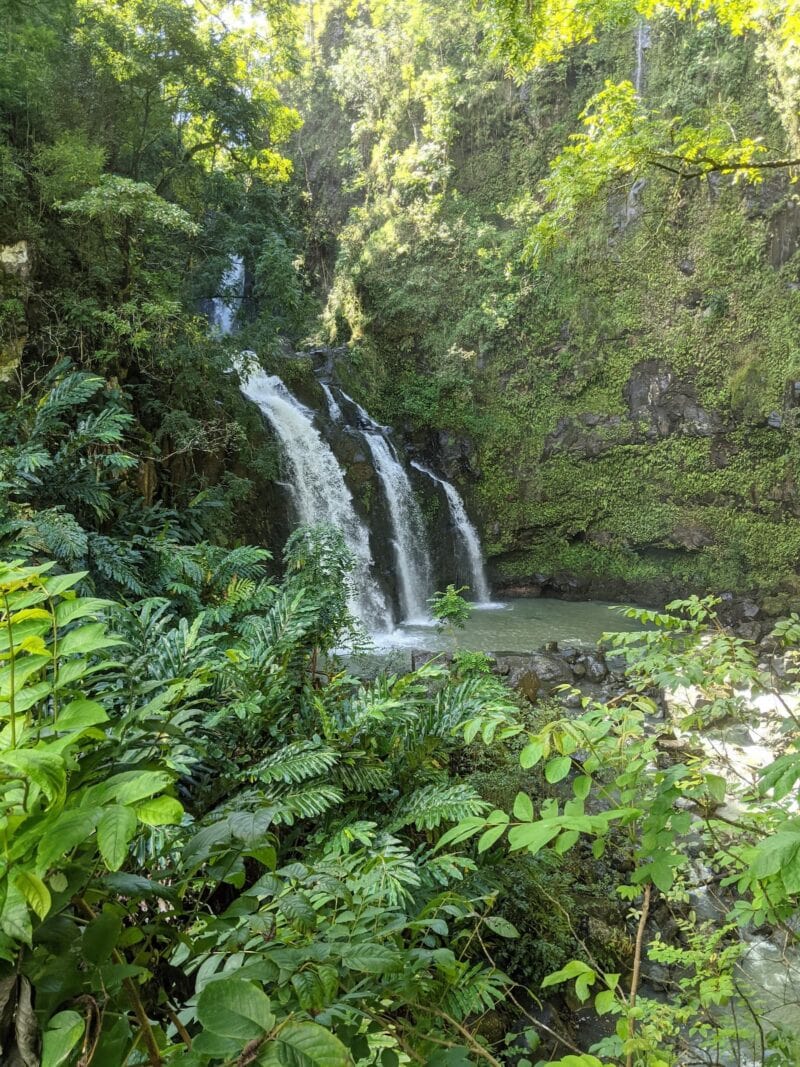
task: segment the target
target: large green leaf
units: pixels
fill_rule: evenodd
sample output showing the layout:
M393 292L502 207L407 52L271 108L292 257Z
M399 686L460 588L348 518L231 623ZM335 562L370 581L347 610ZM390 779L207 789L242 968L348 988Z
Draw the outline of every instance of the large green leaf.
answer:
M59 656L63 656L92 653L104 648L125 643L119 638L107 636L105 623L96 622L84 625L70 631L60 640L57 650Z
M121 805L115 805L105 810L97 826L98 843L101 854L109 870L116 871L121 867L128 853L128 846L136 831L137 823L136 813L132 808Z
M42 667L50 662L50 656L43 654L27 655L29 654L16 655L12 664L0 668L0 699L8 700L13 694L21 690L29 678L38 672Z
M112 601L89 597L64 600L58 603L55 609L56 622L60 628L75 620L89 615L93 615L113 605Z
M172 783L172 775L163 771L144 771L140 772L126 772L112 778L95 794L95 798L100 802L113 799L122 804L134 804L148 798L161 791Z
M288 1022L282 1027L273 1039L268 1042L256 1061L262 1067L348 1067L352 1062L349 1052L339 1039L323 1027L315 1022Z
M571 768L572 762L569 756L564 755L553 758L545 765L545 778L549 783L554 784L560 781L567 776Z
M269 998L253 983L235 978L224 978L207 983L199 994L197 1005L197 1017L203 1028L218 1036L237 1039L243 1043L270 1032L275 1023L275 1018L271 1010Z
M84 931L81 943L82 953L87 960L96 965L103 963L110 959L119 939L122 929L122 915L114 908L107 905L99 915L91 921Z
M60 731L73 731L100 724L108 721L108 715L100 703L82 698L78 698L70 702L59 712L55 724L56 729Z
M0 769L4 767L11 769L5 773L5 777L24 777L34 783L51 802L63 795L66 789L66 772L63 758L50 752L26 749L4 751L0 756Z
M509 832L508 839L511 850L525 849L532 854L535 854L560 832L561 827L559 823L552 821L542 821L534 823L524 824L512 828Z
M6 895L0 915L0 929L13 940L30 944L32 933L31 920L27 903L23 892L13 882L7 885Z
M43 1039L41 1067L60 1067L68 1061L70 1054L83 1036L84 1028L84 1021L78 1013L73 1011L64 1011L58 1013L49 1020Z
M158 797L146 800L137 804L135 809L138 820L147 825L156 826L180 824L183 814L184 808L177 799L170 796L163 795Z
M45 871L78 845L84 843L93 833L100 816L100 809L90 808L88 809L70 810L60 813L56 819L46 825L37 853L37 865Z
M42 919L46 918L51 906L51 898L50 893L46 886L36 874L24 868L19 868L13 872L13 881L24 896L31 908Z
M370 943L343 945L342 952L342 962L351 970L365 973L382 974L399 968L401 963L399 954L397 950L385 945Z
M500 916L488 916L485 920L486 926L494 933L504 938L511 939L515 939L520 937L519 931L511 922Z
M43 583L50 597L54 597L61 594L70 589L84 579L88 575L87 571L51 576L43 579Z

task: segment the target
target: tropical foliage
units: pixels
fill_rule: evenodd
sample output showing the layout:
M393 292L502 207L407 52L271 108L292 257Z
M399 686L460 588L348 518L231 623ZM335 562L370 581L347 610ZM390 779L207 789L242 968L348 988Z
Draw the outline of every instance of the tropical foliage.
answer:
M129 608L77 592L85 573L51 575L54 566L10 563L2 571L3 783L2 952L6 965L3 1055L35 1063L42 1037L42 1063L95 1062L280 1062L346 1063L369 1052L395 1060L406 1044L421 1048L476 1041L464 1024L501 1001L509 979L454 947L491 916L494 897L475 879L475 863L456 853L432 851L437 837L453 820L487 810L476 790L447 771L449 754L474 737L489 745L517 731L511 697L488 675L451 681L437 665L367 686L339 671L324 677L316 666L318 649L349 625L337 575L321 587L316 542L298 534L289 549L287 577L280 586L233 578L218 602L192 619L178 616L169 600L151 598Z
M0 21L0 972L0 1062L15 1067L247 1066L607 1067L800 1062L796 972L800 879L800 617L797 613L797 241L791 196L799 158L800 9L795 1L488 0L480 5L448 0L5 0ZM275 442L239 391L236 368L254 360L308 387L313 363L286 353L321 338L343 341L342 383L469 481L501 578L539 581L543 571L657 586L772 591L773 632L761 647L727 628L717 597L677 599L663 611L630 610L642 627L606 642L625 672L617 691L512 693L487 654L462 650L412 671L357 677L340 650L369 644L349 609L353 560L335 528L287 529ZM630 403L637 368L665 365L679 412ZM432 612L454 643L471 610L452 584L432 599ZM662 66L643 62L652 29ZM769 967L783 1003L758 986ZM219 299L234 328L221 336Z

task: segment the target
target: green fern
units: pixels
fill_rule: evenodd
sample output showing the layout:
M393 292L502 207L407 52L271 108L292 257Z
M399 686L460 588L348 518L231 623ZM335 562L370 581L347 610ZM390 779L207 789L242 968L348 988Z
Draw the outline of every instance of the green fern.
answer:
M438 828L443 822L455 822L467 817L481 815L490 807L468 783L444 783L425 786L416 790L402 800L393 813L392 829L398 829L407 825L413 825L419 830L430 830Z
M299 741L288 745L262 760L247 770L245 777L252 781L259 781L264 784L279 782L294 784L325 773L335 766L339 757L332 748L324 748L311 741Z
M88 549L88 535L72 515L62 508L51 508L33 512L29 517L13 519L0 529L0 537L9 539L9 551L37 553L51 556L67 564L71 565L86 558Z
M328 785L315 785L299 790L279 794L271 798L274 821L279 824L284 823L291 825L298 818L309 819L319 817L344 801L343 793L338 788Z

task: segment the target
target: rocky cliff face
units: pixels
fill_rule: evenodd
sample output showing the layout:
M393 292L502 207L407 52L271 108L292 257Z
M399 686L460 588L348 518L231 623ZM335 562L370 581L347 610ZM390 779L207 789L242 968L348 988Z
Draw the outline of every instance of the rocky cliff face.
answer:
M682 183L653 171L609 189L584 211L573 233L534 269L525 258L527 196L573 128L580 105L605 76L632 76L637 54L633 27L518 85L478 59L479 43L466 16L442 39L413 53L418 75L461 86L447 101L450 123L442 146L421 102L411 129L399 118L387 145L393 87L389 80L373 90L386 101L382 128L372 123L364 101L321 95L317 104L357 123L360 141L350 167L368 193L339 232L339 260L329 299L330 330L349 341L349 387L382 420L399 428L458 482L481 525L495 584L508 590L551 591L566 595L609 594L659 600L690 590L776 593L787 604L800 592L800 501L796 474L800 457L800 210L794 188L778 175L759 186L736 185L728 178ZM789 135L780 120L773 75L748 41L733 41L709 24L691 32L668 16L653 23L639 76L649 106L682 113L709 108L716 93L741 101L741 122L779 150ZM328 61L353 63L368 36L365 27L339 20ZM311 137L302 148L318 164L323 147Z

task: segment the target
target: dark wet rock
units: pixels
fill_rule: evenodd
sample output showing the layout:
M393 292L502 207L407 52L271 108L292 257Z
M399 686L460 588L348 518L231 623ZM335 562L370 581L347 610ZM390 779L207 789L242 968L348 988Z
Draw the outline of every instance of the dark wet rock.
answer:
M542 652L526 654L497 653L495 671L505 677L508 685L519 692L531 703L535 703L542 697L549 695L555 686L571 682L572 678L570 670L560 657L554 654Z
M597 457L616 445L629 442L631 434L631 427L622 427L622 418L617 415L605 415L590 412L574 417L565 417L558 420L555 428L545 439L542 456L546 459L557 453L566 452L580 455L586 458Z
M542 686L542 682L538 675L531 671L511 671L508 677L509 684L532 704L536 703Z
M478 473L475 464L475 445L469 438L458 436L447 431L441 431L438 435L438 455L443 469L447 477L451 479L458 479L458 475L466 471L474 476Z
M660 360L647 360L634 367L624 391L632 421L645 427L645 435L649 437L664 437L676 432L692 436L712 436L721 429L720 417L715 413L706 411L698 402L693 384L677 378L669 364Z
M542 585L532 582L523 584L516 584L504 587L502 591L504 597L511 598L537 598L541 596L542 592Z
M743 600L739 606L739 613L741 617L747 620L751 620L755 619L760 615L761 611L759 604L752 600Z
M628 420L619 415L591 411L559 419L545 440L541 457L545 460L558 453L569 453L588 459L599 457L611 448L662 438L674 433L699 437L713 437L723 429L719 414L707 410L698 402L694 385L677 377L666 362L659 360L647 360L635 366L623 391L630 415Z
M685 257L679 262L678 267L681 273L687 276L692 276L695 272L696 269L694 260L689 257Z
M589 681L596 683L603 681L608 675L608 670L603 656L599 653L585 653L577 662L573 668L573 672L578 665L583 666L585 675Z
M777 269L789 262L800 248L800 202L794 198L787 201L773 213L770 222L768 234L768 254L772 266Z
M583 649L577 646L566 644L561 645L559 650L561 658L570 663L575 662L582 653Z
M694 551L714 543L714 538L711 532L701 526L690 524L681 524L673 529L668 538L669 542L690 551Z
M499 668L507 663L510 672L517 670L528 670L534 672L545 683L557 684L561 682L569 681L569 670L563 661L557 656L549 653L540 652L522 653L497 653L496 659Z
M780 429L783 425L783 416L778 412L773 410L767 417L766 422L769 427L775 429Z
M607 654L605 658L606 666L611 677L618 679L624 679L626 670L626 662L625 657L621 654Z

